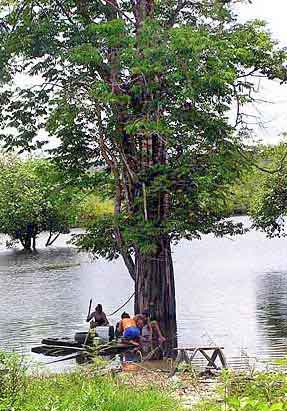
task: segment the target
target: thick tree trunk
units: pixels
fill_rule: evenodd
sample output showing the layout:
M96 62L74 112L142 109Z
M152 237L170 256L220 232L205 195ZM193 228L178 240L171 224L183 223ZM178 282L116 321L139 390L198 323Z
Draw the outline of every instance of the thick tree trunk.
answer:
M32 242L32 238L30 236L26 236L22 239L20 239L22 245L25 251L31 251Z
M156 253L147 255L138 252L136 256L136 270L135 293L135 313L140 313L147 308L150 312L152 317L158 321L164 335L167 339L167 343L168 351L176 346L177 342L176 333L176 312L175 289L173 265L169 238L161 238L158 243L158 249Z

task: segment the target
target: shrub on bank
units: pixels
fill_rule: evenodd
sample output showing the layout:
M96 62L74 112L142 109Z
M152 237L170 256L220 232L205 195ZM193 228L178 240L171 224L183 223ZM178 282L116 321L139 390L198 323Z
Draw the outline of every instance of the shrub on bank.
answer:
M0 411L8 411L15 409L16 404L20 404L22 399L26 392L27 383L28 381L26 373L26 367L22 359L18 355L13 353L7 354L0 352Z
M251 373L253 374L233 372L229 370L224 370L221 375L221 382L218 394L207 400L196 405L196 411L283 411L287 410L287 376L285 371Z

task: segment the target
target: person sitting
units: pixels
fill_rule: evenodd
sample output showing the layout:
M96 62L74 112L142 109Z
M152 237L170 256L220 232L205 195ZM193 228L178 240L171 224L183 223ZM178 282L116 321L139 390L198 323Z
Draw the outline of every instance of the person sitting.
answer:
M151 319L150 313L148 310L144 310L142 314L142 316L144 320L144 326L142 330L142 336L148 341L156 340L157 341L161 344L166 341L166 339L163 335L161 331L160 327L158 323L155 319Z
M101 304L98 304L95 308L94 312L93 312L87 317L86 321L89 322L90 322L90 327L93 328L100 326L105 326L109 325L106 315L104 312Z
M140 340L141 330L144 325L144 320L142 316L138 315L137 315L133 318L128 318L126 317L121 320L118 327L119 331L123 336L124 340L125 340L132 344L136 346L140 346Z

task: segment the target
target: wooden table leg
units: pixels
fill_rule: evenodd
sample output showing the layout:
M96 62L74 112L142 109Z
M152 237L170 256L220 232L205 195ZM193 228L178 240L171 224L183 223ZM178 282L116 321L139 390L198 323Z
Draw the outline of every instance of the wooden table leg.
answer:
M193 360L195 356L198 351L198 349L195 349L191 355L189 360L190 360L191 363L192 361Z
M200 349L199 350L203 356L207 359L208 363L207 367L213 366L215 369L219 369L218 368L215 363L215 360L218 354L218 350L217 349L215 350L214 351L211 357L210 357L206 354L204 350Z
M180 363L181 361L182 363L182 352L183 351L179 350L174 364L173 367L170 372L169 377L170 377L174 376L177 368Z
M188 355L187 351L183 350L182 355L182 362L186 362L188 365L190 362L190 357Z
M218 355L222 364L223 368L227 368L227 362L225 357L221 349L218 349Z

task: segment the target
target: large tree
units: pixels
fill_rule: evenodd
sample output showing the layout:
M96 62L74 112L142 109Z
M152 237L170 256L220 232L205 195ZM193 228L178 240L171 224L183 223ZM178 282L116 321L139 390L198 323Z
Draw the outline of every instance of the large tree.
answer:
M226 196L230 185L238 175L244 159L241 154L247 129L241 106L253 100L257 76L285 79L284 54L271 39L263 22L257 21L239 24L231 13L233 1L205 0L9 0L0 9L1 20L0 71L6 84L2 94L2 128L11 127L18 131L9 135L2 133L5 145L30 150L43 144L37 137L40 128L44 128L58 140L58 147L51 152L66 169L84 171L92 167L105 166L113 177L115 208L114 216L99 220L86 236L80 240L81 245L99 255L113 258L121 255L135 283L135 311L150 307L165 329L174 331L176 314L174 276L171 249L171 243L182 238L199 238L201 233L233 233L241 229L224 220ZM8 87L7 82L19 73L42 77L41 85L17 88ZM228 113L235 105L237 113L235 124L231 124Z

